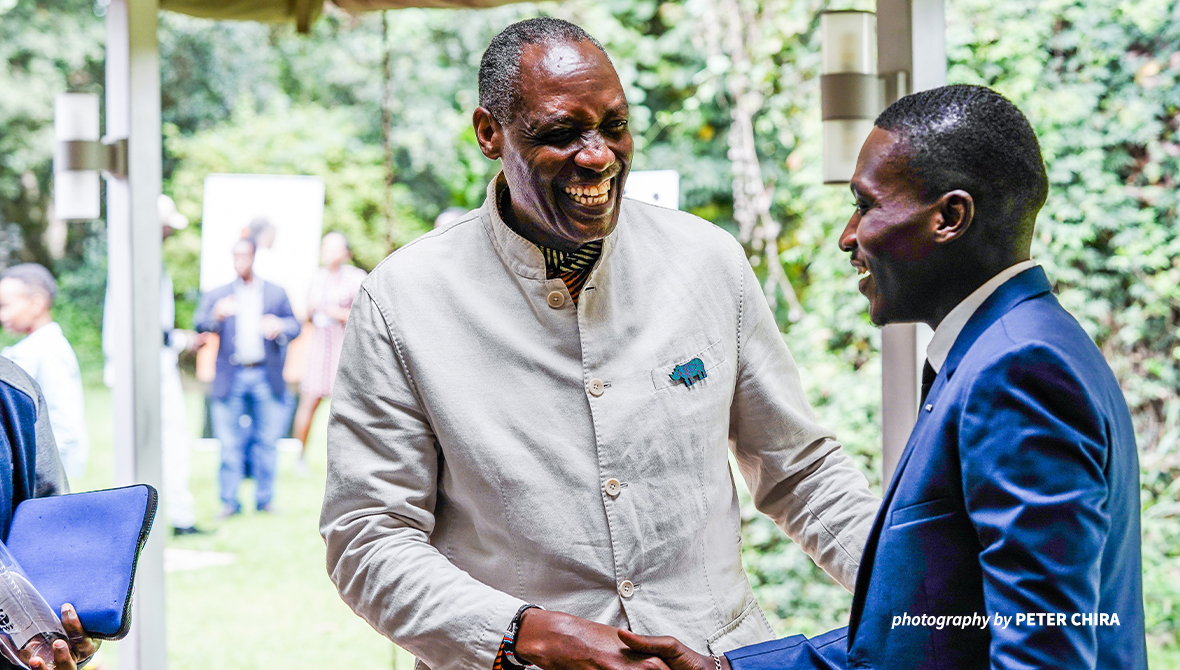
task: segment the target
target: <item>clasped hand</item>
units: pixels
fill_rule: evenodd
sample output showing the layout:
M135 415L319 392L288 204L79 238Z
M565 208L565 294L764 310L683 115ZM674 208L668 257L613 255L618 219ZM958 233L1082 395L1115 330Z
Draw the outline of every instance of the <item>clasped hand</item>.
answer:
M97 652L100 642L88 637L76 612L72 605L67 603L62 606L61 621L69 642L59 639L53 642L50 653L53 658L45 658L41 655L47 650L34 650L29 646L21 650L21 657L32 670L76 670L79 663L83 663Z
M516 643L516 656L545 670L716 670L712 658L695 652L672 637L649 637L583 619L567 614L530 608L523 613ZM727 660L722 659L723 670L730 670Z

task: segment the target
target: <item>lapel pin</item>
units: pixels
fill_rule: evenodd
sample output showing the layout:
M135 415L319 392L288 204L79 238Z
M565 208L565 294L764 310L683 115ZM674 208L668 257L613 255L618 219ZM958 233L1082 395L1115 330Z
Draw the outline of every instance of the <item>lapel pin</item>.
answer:
M933 408L933 404L926 404L924 408L926 412L931 412Z
M700 358L695 358L685 363L676 365L673 373L669 375L672 382L683 381L686 387L691 387L694 383L707 377L703 363Z

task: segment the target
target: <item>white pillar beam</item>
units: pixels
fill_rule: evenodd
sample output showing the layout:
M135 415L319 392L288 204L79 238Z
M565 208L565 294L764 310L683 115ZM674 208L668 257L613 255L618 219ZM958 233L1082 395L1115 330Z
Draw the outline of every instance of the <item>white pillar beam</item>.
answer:
M116 383L114 388L116 479L120 485L143 482L162 490L159 360L162 337L159 309L161 239L156 202L161 189L161 155L160 80L157 32L158 0L111 0L107 13L106 120L108 137L128 139L128 177L107 180L108 275L113 334ZM163 548L166 523L156 522L139 561L131 632L120 646L120 670L162 670L166 668Z
M900 91L898 95L939 87L946 84L945 14L943 0L877 0L878 49L878 67L882 74L905 72L908 90ZM884 327L882 334L882 384L883 486L887 488L916 419L922 368L925 358L925 350L932 334L925 324L896 324ZM884 101L890 104L895 98Z

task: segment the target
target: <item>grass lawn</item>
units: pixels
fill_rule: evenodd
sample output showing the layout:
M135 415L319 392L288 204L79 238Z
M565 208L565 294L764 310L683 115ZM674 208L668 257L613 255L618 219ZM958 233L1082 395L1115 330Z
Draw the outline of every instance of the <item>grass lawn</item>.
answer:
M324 569L324 544L317 531L324 484L326 406L321 406L310 437L309 473L300 477L294 470L295 453L281 453L274 514L254 514L252 508L253 483L247 482L242 491L244 514L219 523L215 518L219 508L216 484L218 453L210 450L193 450L191 488L197 502L198 527L214 531L207 535L173 538L163 507L156 519L156 530L167 531L167 626L170 670L250 670L293 669L410 670L413 658L372 630L340 600ZM109 391L101 386L87 388L85 401L92 442L88 475L72 485L78 491L114 486L112 405ZM199 391L188 392L190 426L195 436L200 431L203 401ZM110 670L118 668L118 643L104 643L95 667Z

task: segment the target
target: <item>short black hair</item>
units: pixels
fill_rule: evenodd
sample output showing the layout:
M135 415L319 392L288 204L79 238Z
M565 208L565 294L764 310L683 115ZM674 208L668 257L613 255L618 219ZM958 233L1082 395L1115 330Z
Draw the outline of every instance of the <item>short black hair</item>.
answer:
M601 44L580 27L567 21L550 17L539 17L521 21L510 25L494 37L482 57L478 78L479 104L490 112L499 123L506 123L514 117L518 100L517 87L519 81L521 54L525 45L534 44L544 44L590 42L610 60Z
M0 279L14 279L24 284L31 293L38 293L46 297L49 306L52 307L58 290L57 282L50 271L42 265L34 263L24 263L10 267L0 275Z
M976 219L984 223L983 240L993 246L1004 248L1029 244L1036 215L1047 198L1048 180L1038 141L1028 120L1013 103L991 88L972 85L950 85L905 96L888 107L875 121L877 127L900 136L909 166L918 179L925 198L937 198L950 191L960 189L970 193L975 203Z

